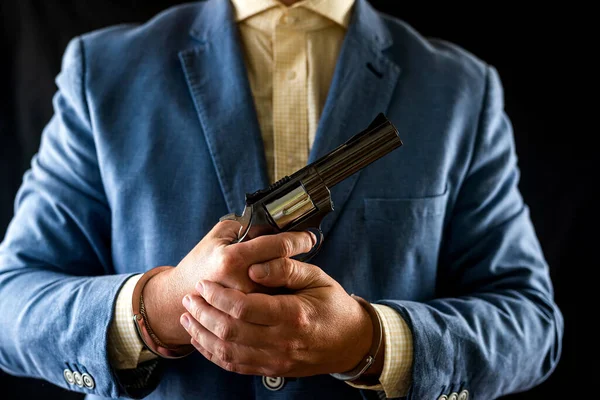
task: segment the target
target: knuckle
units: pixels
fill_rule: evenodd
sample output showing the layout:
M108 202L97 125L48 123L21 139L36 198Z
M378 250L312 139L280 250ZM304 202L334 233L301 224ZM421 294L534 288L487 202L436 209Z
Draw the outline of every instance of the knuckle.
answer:
M216 223L210 233L211 237L216 239L221 238L233 239L237 236L237 232L239 229L239 223L235 221L231 220L224 220Z
M205 302L209 304L213 304L216 296L214 290L208 285L204 285L204 289L202 295L201 295ZM216 277L212 277L213 280Z
M219 343L221 344L216 345L214 353L216 355L218 359L223 361L224 363L228 364L233 362L233 355L232 353L231 348L224 343Z
M218 337L225 341L233 341L235 338L235 331L234 327L230 324L225 322L218 325L216 329L216 333Z
M220 271L211 271L204 276L201 278L205 281L222 283L226 275ZM208 300L213 298L214 292L214 288L208 286L212 285L203 285L203 289L202 298L208 301L209 305L212 302Z
M242 300L240 299L238 300L237 300L233 303L231 311L231 315L236 319L240 320L244 320L247 318L248 314L248 307L246 303Z
M235 265L236 261L236 253L228 249L224 249L220 254L219 260L219 264L221 268L227 269Z
M298 272L297 267L298 267L296 261L292 259L288 258L287 258L283 260L283 268L281 268L285 275L286 280L289 282L293 277L297 275Z
M242 292L245 293L250 293L258 291L258 287L254 282L250 281L243 281L241 282L236 282L236 284L232 285L232 288Z
M209 360L214 363L219 363L219 359L215 356L215 354L205 349L204 350L204 351L207 355Z
M263 367L263 375L268 376L282 376L287 375L291 372L292 368L292 362L288 360L274 359L268 367Z
M266 377L270 377L273 378L279 376L279 374L277 370L275 365L272 363L268 364L270 365L264 365L257 368L259 374Z
M194 344L194 345L202 355L204 355L205 358L210 361L215 362L215 358L214 355L202 347L198 344Z
M283 341L279 343L279 348L282 353L287 355L290 356L294 354L298 351L301 346L300 345L299 340L295 339L284 341Z
M202 314L201 308L198 304L197 301L192 300L190 303L190 307L188 311L189 311L192 316L195 320L200 321Z
M188 331L191 338L195 339L199 344L200 342L200 335L197 328L195 324L191 324Z
M230 372L238 373L238 369L236 365L232 363L229 362L225 362L221 364L222 368Z
M238 228L239 230L239 223L235 221L231 220L222 220L224 221L219 221L217 224L220 231L230 232L234 232L234 234Z
M223 271L226 264L226 259L227 257L224 252L218 252L214 257L212 261L211 267L212 267L209 273L211 278L214 280L218 280L220 278L224 275Z
M304 310L305 309L300 308L293 316L291 322L294 328L300 331L306 331L311 325L310 319L311 320L309 313Z
M278 375L282 376L290 374L293 368L294 363L290 360L280 360L277 367L278 371Z
M294 253L294 243L292 239L287 236L284 236L280 242L280 246L281 246L280 250L283 257L289 257L293 255Z
M307 264L304 269L303 269L307 279L309 279L312 281L317 280L317 279L322 272L317 266L311 264Z

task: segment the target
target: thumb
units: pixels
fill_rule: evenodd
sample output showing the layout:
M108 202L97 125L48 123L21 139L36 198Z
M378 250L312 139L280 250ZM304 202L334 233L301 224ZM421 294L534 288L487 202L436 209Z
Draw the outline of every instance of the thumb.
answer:
M280 258L263 263L252 265L249 269L249 276L255 282L264 286L271 287L285 287L292 290L299 290L320 287L331 286L334 280L317 266L305 263L289 258Z

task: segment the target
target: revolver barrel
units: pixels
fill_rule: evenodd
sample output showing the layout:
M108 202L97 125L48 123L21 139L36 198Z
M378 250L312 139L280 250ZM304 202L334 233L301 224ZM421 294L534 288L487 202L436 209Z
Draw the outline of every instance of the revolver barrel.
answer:
M332 187L393 150L399 147L403 144L395 127L383 114L379 114L369 127L363 131L355 135L347 141L312 164L327 187Z

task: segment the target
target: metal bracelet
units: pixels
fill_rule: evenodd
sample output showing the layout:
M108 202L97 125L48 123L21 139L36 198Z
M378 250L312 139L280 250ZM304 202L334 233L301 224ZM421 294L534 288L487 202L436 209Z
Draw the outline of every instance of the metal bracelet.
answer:
M353 370L342 373L335 373L329 374L335 378L344 381L355 381L361 377L375 362L376 359L379 354L383 339L383 325L378 313L371 304L362 298L353 294L350 296L355 299L361 306L367 310L371 318L373 326L373 340L368 354Z

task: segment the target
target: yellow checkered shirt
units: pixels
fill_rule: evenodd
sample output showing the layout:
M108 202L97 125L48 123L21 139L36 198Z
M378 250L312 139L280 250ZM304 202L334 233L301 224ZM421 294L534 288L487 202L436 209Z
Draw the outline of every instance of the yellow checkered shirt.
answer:
M272 182L292 173L306 165L317 127L333 75L337 59L349 21L354 0L305 0L288 7L275 0L231 0L234 6L235 18L240 30L248 76L253 95L264 144L269 176ZM349 383L353 387L385 391L386 397L400 397L406 395L412 379L411 373L413 356L412 336L408 326L396 311L387 306L374 304L382 320L385 344L384 365L379 384L374 386L360 386ZM109 354L113 365L119 369L134 369L139 363L154 357L141 343L132 322L131 300L135 284L141 275L136 275L128 280L121 290L117 299L115 317L109 331Z

